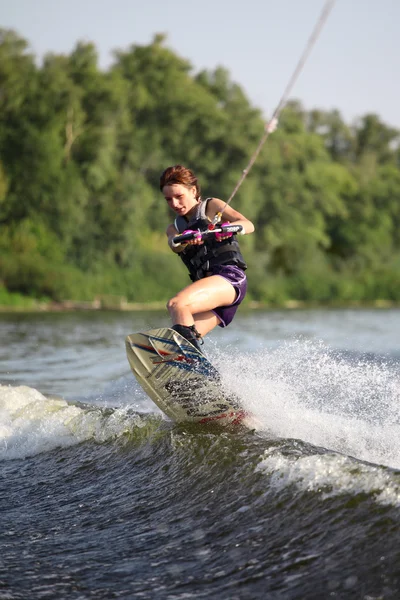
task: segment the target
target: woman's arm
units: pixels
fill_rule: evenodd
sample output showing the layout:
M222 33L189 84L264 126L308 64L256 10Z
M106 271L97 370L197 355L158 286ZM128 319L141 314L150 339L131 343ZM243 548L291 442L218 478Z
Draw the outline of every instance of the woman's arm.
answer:
M236 225L241 225L243 229L242 233L248 234L254 232L255 228L253 223L242 214L234 209L223 201L216 198L211 198L207 205L207 215L212 221L217 214L222 211L222 214L220 224L227 222Z
M168 244L172 251L176 253L180 253L184 249L184 245L175 245L173 241L174 237L178 235L179 235L179 233L174 225L175 224L170 224L166 230L166 234L168 238Z

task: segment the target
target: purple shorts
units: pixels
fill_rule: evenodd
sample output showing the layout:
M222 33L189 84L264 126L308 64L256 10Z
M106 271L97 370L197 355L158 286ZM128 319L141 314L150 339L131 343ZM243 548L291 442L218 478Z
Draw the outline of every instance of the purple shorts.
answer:
M220 320L219 327L225 327L230 324L234 317L238 307L244 298L247 291L247 279L243 270L234 265L219 265L212 268L211 273L213 275L219 275L231 283L235 290L237 295L235 300L231 305L218 307L212 311Z

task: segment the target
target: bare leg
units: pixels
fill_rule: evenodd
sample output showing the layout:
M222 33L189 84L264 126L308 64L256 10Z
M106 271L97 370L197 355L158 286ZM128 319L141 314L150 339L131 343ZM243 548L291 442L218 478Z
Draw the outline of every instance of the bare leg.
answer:
M213 312L210 311L206 312L193 315L195 328L200 334L203 337L213 329L219 324L220 320Z
M233 303L236 297L236 292L232 285L222 277L215 275L200 280L193 283L185 288L169 301L167 307L173 323L191 327L194 323L200 334L204 335L218 324L219 320L211 311L218 306L227 306Z

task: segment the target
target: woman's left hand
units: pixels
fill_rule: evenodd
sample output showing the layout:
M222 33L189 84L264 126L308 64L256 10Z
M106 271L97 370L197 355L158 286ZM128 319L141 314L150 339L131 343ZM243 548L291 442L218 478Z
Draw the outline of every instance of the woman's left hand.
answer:
M224 232L223 230L224 226L230 225L230 222L228 221L221 224L220 227L222 230L221 232L217 232L215 233L215 237L217 241L222 241L231 237L233 236L232 232Z

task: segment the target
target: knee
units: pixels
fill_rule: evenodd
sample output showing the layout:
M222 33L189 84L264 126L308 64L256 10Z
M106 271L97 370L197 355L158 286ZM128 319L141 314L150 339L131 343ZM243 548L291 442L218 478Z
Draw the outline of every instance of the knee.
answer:
M175 296L169 300L168 301L166 306L168 311L170 311L176 309L179 305L179 297L177 296Z

